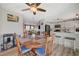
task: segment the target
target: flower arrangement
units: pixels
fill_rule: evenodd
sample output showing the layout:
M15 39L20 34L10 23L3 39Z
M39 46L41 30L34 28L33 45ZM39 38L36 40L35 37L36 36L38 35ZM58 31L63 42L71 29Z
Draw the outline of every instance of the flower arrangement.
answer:
M36 34L36 31L35 30L31 30L30 32L29 30L29 35Z

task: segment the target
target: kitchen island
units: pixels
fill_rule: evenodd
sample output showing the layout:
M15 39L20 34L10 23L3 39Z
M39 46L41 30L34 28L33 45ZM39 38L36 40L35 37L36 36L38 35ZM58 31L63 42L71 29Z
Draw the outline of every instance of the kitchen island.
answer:
M65 45L63 46L68 47L74 49L74 50L79 49L79 33L72 33L60 32L54 32L55 36L55 42L56 44Z

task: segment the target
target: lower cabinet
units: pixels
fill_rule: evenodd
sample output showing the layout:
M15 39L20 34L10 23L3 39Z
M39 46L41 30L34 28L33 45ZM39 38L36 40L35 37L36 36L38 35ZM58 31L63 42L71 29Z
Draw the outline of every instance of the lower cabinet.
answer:
M75 44L74 40L71 40L65 39L64 44L64 46L70 48L74 49L74 42Z

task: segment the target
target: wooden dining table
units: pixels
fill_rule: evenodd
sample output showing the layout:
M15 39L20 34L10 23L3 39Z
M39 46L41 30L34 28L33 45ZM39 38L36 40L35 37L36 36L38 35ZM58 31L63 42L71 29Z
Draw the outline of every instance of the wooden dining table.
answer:
M40 42L36 41L26 41L25 43L24 41L24 46L26 46L26 48L31 48L31 51L36 55L37 55L35 51L36 48L38 48L42 47L42 44Z

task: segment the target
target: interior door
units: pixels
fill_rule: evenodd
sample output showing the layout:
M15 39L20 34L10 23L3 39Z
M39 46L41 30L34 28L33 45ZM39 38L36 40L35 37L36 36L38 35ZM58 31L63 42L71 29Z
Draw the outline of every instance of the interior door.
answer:
M46 31L49 35L50 37L50 25L45 25L45 33Z

